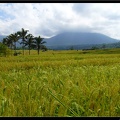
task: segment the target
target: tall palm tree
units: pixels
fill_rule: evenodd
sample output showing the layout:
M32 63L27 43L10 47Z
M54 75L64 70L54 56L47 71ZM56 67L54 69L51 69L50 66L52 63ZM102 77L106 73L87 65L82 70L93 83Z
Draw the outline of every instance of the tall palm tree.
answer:
M2 43L7 46L12 50L13 44L13 42L11 38L9 37L11 36L7 36L5 39L4 37Z
M14 50L16 54L16 43L19 39L20 38L19 34L15 33L14 34L10 34L9 37L14 44Z
M29 45L28 46L29 50L29 54L30 56L30 51L33 45L34 36L32 34L28 34L26 37L25 46Z
M17 32L17 33L20 37L22 40L21 44L23 44L22 49L23 47L23 56L24 54L25 42L27 34L29 30L24 30L22 27L22 30Z
M34 41L35 45L36 49L37 47L38 54L39 56L40 50L42 47L43 46L45 46L43 44L47 42L43 41L44 38L42 38L39 36L37 37L35 37L35 43Z

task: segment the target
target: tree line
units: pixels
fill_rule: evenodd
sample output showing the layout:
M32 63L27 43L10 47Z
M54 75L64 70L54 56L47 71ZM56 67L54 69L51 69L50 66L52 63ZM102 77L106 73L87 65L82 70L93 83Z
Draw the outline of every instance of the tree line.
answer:
M29 51L29 56L30 54L30 50L32 49L36 49L38 54L40 54L40 50L47 50L46 46L43 44L47 42L43 41L44 38L41 38L41 36L35 37L31 34L29 33L28 35L29 30L24 30L26 29L22 28L21 31L19 31L15 33L11 34L4 38L3 39L2 43L12 50L13 48L14 50L14 55L17 55L17 50L16 52L17 44L16 45L17 41L19 43L22 45L23 54L24 56L24 51L26 46L28 47Z

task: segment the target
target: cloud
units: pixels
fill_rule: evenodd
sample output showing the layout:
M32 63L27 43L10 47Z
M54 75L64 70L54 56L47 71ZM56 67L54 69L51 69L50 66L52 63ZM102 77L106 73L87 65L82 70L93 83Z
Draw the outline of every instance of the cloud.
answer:
M120 4L118 3L89 3L1 3L0 6L0 34L7 35L17 31L21 30L21 28L27 29L35 36L42 35L40 36L46 37L50 37L62 32L66 31L89 32L97 32L102 33L114 38L120 39L119 30L120 32L120 12L119 14L120 8Z

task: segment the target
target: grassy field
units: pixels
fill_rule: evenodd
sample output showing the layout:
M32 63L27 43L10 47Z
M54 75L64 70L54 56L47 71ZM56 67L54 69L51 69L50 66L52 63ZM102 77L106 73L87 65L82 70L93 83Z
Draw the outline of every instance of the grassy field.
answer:
M31 51L31 55L28 55L28 51L26 50L24 55L4 57L0 57L0 116L120 116L120 49L113 49L109 50L99 50L83 51L79 50L57 51L51 51L41 52L38 56L36 51Z

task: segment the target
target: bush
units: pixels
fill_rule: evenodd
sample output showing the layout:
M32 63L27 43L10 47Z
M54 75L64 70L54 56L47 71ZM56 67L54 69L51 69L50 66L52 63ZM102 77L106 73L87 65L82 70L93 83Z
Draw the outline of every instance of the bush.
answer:
M19 52L14 52L14 54L12 55L16 56L23 53Z
M0 44L0 56L7 56L11 54L11 52L9 48L5 45L1 43Z

